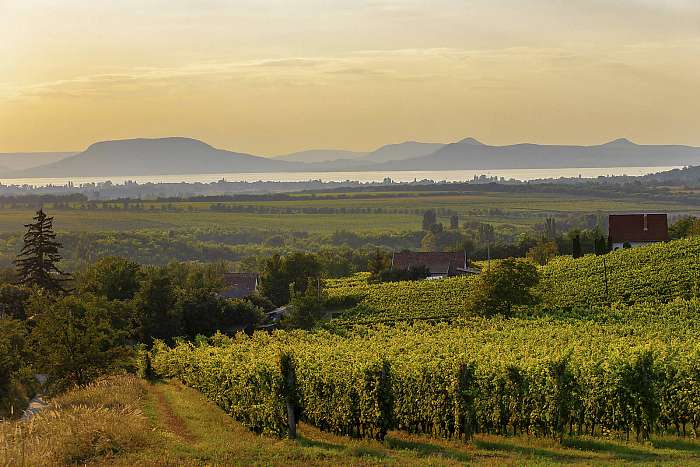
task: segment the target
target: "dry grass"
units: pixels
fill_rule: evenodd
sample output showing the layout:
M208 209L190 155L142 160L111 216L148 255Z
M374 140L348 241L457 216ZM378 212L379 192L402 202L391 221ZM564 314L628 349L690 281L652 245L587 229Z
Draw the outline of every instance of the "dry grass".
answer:
M70 391L52 400L50 407L26 421L0 423L0 466L10 466L60 465L84 463L99 457L104 458L144 446L148 443L148 422L141 409L146 390L143 382L132 376L114 376L99 381L88 386Z

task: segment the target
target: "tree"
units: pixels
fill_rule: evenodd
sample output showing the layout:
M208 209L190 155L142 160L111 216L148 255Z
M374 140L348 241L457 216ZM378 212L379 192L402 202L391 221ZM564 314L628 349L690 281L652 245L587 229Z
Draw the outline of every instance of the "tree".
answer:
M469 313L489 316L495 314L512 315L512 306L533 304L536 300L535 296L531 293L531 289L539 283L539 273L536 266L528 261L512 259L507 259L497 263L489 269L481 273L478 277L467 305L467 309Z
M572 242L572 254L573 258L579 258L583 256L581 247L580 234L579 236L578 234L573 237Z
M477 236L478 242L482 244L492 244L495 240L495 231L494 227L490 224L480 223L478 227Z
M422 224L422 229L426 231L430 230L431 226L433 226L437 221L436 211L431 209L424 212Z
M601 235L595 239L594 246L594 250L596 255L602 255L606 254L609 250L608 245L608 243L605 238Z
M27 318L26 311L26 303L30 296L31 291L24 287L11 284L2 284L0 287L0 318L5 317L9 317L21 320L25 320Z
M547 218L545 222L545 238L548 240L553 240L557 238L556 219L554 218Z
M558 252L558 247L556 242L543 239L527 251L527 256L528 258L538 264L543 265L547 264L549 260L555 257Z
M89 266L86 270L79 274L76 280L77 284L77 289L82 293L92 293L96 295L105 297L109 300L128 300L133 298L139 289L141 277L141 268L139 264L120 257L106 257Z
M27 232L24 236L24 245L15 262L18 271L19 283L26 286L37 286L52 292L66 292L63 283L68 279L68 274L61 271L56 265L62 260L59 250L62 246L56 239L56 235L53 230L53 217L49 217L40 209L34 218L34 223L26 224Z
M371 274L373 278L377 278L383 271L388 270L391 266L391 261L388 255L384 252L376 248L375 254L369 259L368 264L368 270Z
M136 332L141 342L149 344L155 339L171 340L175 336L182 335L182 318L179 309L175 306L177 298L172 280L165 268L153 267L145 270L141 286L134 298L137 326Z
M323 314L323 306L322 299L313 287L310 282L304 293L298 293L293 290L289 291L292 295L289 313L283 318L283 326L288 327L307 329L311 329L321 318Z
M126 344L129 333L123 314L124 308L122 303L108 301L103 298L88 295L83 297L67 296L51 301L47 298L37 299L30 306L50 310L36 314L37 320L31 335L35 351L38 357L36 363L38 368L48 373L50 388L54 393L76 385L84 385L103 374L124 369L132 365L133 353Z
M19 320L0 316L0 418L8 417L13 413L22 413L14 408L24 406L31 394L27 389L34 384L34 379L27 365L30 359L30 347L28 342L26 324Z
M268 298L274 303L279 306L289 303L290 299L290 284L296 293L303 294L311 282L316 284L321 275L321 265L316 255L298 252L284 257L276 255L266 261L259 283L259 290L262 295Z

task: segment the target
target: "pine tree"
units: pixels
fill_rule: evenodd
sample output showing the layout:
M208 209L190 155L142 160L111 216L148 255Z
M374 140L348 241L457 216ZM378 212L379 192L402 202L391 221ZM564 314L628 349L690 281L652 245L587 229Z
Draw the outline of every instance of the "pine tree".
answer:
M66 292L62 284L68 278L68 274L61 271L57 266L62 258L58 250L63 247L56 239L56 235L53 230L53 217L49 217L40 209L34 218L34 223L26 224L27 232L24 236L24 246L14 263L17 268L20 284L28 286L37 286L51 292Z

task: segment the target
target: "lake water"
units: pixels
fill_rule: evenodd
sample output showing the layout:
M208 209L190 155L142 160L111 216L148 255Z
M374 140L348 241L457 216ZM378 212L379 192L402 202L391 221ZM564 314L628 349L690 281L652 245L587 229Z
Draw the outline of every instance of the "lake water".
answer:
M678 167L670 166L660 166L656 167L626 167L580 168L526 169L468 170L436 171L393 171L379 172L375 171L357 172L290 172L244 173L194 174L177 175L119 176L87 177L44 178L0 179L2 185L32 185L38 187L51 185L64 186L70 182L77 186L87 183L97 183L109 181L115 184L122 184L128 181L140 183L209 183L224 180L231 182L254 182L259 181L300 182L314 180L344 182L342 181L380 182L388 177L395 182L407 182L425 180L455 182L472 180L476 176L484 176L526 181L531 180L551 178L569 178L573 177L594 178L600 176L618 176L622 175L637 176L669 170Z

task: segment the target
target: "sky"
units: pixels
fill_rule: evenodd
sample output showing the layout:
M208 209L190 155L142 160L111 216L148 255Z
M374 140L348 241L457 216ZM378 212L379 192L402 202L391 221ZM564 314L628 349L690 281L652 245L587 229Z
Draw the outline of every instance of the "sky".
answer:
M623 136L641 144L700 144L700 0L27 0L0 0L0 152L82 150L96 141L137 137L192 136L220 148L263 155L275 155L312 148L370 150L384 144L410 140L449 142L472 136L486 143L597 144Z

